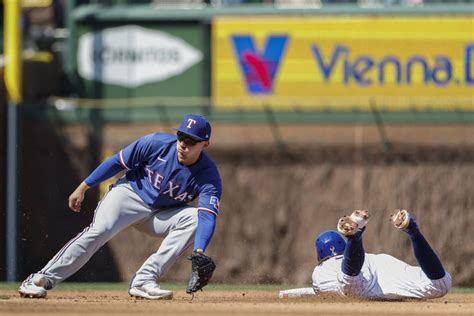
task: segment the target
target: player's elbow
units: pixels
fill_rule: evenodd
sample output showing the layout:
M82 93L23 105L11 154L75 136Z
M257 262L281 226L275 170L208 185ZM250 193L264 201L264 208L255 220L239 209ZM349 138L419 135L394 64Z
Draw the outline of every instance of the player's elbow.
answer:
M443 288L437 288L432 291L431 290L431 294L429 298L439 298L444 296L448 293L450 288L445 287Z
M430 298L437 298L445 296L448 293L452 286L452 280L451 276L447 271L445 275L443 278L436 280L432 280L430 286L429 285Z

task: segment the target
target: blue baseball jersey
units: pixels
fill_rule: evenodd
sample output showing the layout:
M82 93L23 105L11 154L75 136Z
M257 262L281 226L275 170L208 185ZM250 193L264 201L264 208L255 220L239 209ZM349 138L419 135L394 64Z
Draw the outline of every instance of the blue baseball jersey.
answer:
M214 162L203 151L197 162L190 166L180 164L177 155L177 141L175 135L160 133L156 133L144 136L123 149L118 154L120 164L127 170L126 177L136 193L141 197L144 202L152 208L168 207L188 203L198 197L199 198L198 209L217 215L219 211L219 202L222 190L220 175Z

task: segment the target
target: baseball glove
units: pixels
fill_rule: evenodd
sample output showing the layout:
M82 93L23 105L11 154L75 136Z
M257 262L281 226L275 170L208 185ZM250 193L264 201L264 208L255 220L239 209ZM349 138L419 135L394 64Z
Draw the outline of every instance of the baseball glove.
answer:
M213 260L209 257L201 253L193 252L193 254L187 258L192 261L192 271L190 280L186 289L186 293L191 294L199 290L202 290L203 287L207 285L212 276L216 266Z

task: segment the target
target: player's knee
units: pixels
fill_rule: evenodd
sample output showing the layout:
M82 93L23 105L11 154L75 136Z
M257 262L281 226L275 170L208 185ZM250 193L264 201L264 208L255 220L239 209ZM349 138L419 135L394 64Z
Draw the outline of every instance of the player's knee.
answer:
M93 239L97 241L102 244L104 244L113 237L114 231L111 229L106 228L108 227L96 226L92 226L87 233Z

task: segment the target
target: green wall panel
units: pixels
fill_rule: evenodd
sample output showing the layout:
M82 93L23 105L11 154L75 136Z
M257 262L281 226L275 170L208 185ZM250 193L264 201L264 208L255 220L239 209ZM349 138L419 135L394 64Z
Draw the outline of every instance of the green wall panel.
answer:
M161 21L152 22L132 21L96 21L93 23L79 23L77 26L77 36L75 41L75 45L78 49L75 53L75 59L78 64L80 63L78 58L80 46L78 43L82 35L93 32L97 32L108 31L122 27L138 26L149 30L153 30L162 32L167 36L171 36L174 40L181 41L190 46L201 54L200 61L192 65L180 73L176 74L164 79L157 80L149 79L148 82L131 87L113 82L105 82L97 80L85 79L77 70L76 75L79 96L86 98L135 98L157 96L178 96L182 97L197 96L204 96L209 95L209 74L208 70L209 60L209 47L207 31L207 26L197 22L184 22L176 23L171 21L169 23ZM100 42L96 44L103 48L106 44L100 43L101 36L95 36L93 41ZM145 43L155 45L161 40L159 39L154 43ZM76 65L78 71L80 67Z

